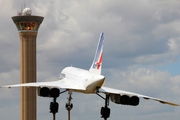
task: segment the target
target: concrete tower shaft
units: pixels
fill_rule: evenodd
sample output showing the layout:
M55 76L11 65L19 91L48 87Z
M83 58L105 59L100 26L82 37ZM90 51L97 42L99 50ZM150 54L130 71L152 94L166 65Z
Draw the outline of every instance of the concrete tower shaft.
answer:
M20 42L20 74L20 82L23 83L32 82L36 82L36 40L37 32L19 32ZM27 88L23 87L22 89L21 87L21 120L36 120L36 89L34 88Z
M36 82L36 39L38 32L39 27L43 20L43 17L38 16L34 16L28 15L30 16L16 16L12 17L13 20L19 32L20 42L20 82L23 83ZM36 88L31 88L23 87L22 89L21 87L20 106L21 111L20 112L21 120L36 120Z

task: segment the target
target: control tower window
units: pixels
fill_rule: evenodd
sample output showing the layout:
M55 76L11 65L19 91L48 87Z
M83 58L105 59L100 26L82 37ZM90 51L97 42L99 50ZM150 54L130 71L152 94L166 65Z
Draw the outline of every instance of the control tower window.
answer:
M29 30L38 31L38 30L40 23L36 22L17 22L16 25L19 31L25 30Z

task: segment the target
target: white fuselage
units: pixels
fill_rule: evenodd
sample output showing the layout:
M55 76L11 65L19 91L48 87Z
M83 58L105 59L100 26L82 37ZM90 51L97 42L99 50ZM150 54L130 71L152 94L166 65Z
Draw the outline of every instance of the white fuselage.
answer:
M65 68L64 68L60 74L60 78L67 78L68 81L72 81L70 82L73 83L77 85L85 88L85 90L73 90L77 92L90 93L95 93L97 89L98 88L99 88L104 84L105 78L104 76L92 73L87 70L82 69L73 67L67 67Z

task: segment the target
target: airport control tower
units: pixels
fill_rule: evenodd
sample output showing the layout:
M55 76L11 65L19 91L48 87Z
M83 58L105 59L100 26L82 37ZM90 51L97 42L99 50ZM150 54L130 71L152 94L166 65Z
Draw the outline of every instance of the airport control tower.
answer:
M22 11L24 12L19 12L17 16L13 16L12 19L16 26L18 30L20 39L20 81L21 83L36 82L36 39L40 25L42 22L44 18L45 17L31 15L32 11L31 12L30 8L26 8ZM36 88L27 88L23 87L22 89L21 87L20 106L20 110L21 108L20 115L21 116L20 119L23 120L36 120Z

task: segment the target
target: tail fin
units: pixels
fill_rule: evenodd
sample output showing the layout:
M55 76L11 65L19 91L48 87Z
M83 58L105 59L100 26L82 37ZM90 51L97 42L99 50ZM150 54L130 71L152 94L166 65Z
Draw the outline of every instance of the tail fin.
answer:
M103 49L104 37L104 33L101 33L99 39L98 45L96 51L93 62L90 69L89 70L90 72L98 74L101 74L102 61Z

